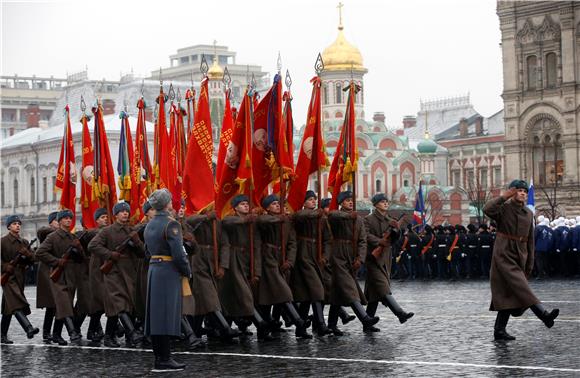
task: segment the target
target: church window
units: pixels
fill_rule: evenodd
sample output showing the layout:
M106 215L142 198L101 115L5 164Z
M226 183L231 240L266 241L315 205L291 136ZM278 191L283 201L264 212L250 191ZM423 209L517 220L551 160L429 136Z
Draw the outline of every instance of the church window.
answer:
M480 185L481 189L487 189L488 185L488 181L487 178L488 172L487 168L481 168L480 171Z
M546 84L547 88L556 88L557 68L557 58L555 53L550 53L546 55Z
M47 196L48 190L48 182L47 177L43 177L42 180L43 190L43 200L45 203L48 202L48 194Z
M14 179L13 184L14 207L18 207L19 197L19 184L17 179Z
M530 90L534 90L536 89L537 77L537 60L536 56L528 56L526 60L527 64L526 66L527 68L527 89Z
M494 167L494 186L497 187L501 186L503 184L502 180L501 169L500 167L496 167L495 169Z
M52 201L55 202L56 200L56 189L55 191L56 185L56 176L52 176Z
M405 187L408 187L409 185L409 180L405 179L403 183L404 188Z
M329 85L325 84L323 86L323 101L324 105L328 105L328 99L329 95L328 90L328 86Z
M467 185L468 189L473 189L474 187L475 182L474 177L474 173L471 169L467 171Z
M379 179L377 179L375 183L375 192L378 193L382 192L382 181Z
M460 171L458 170L454 170L453 173L453 186L458 187L462 186L461 185L460 178Z
M343 116L343 114L339 111L335 113L335 118L342 118Z
M342 84L338 83L336 85L336 101L334 101L338 104L341 104L342 102L342 90L341 85Z
M30 203L31 205L35 203L36 199L36 194L35 179L36 178L32 177L30 179Z

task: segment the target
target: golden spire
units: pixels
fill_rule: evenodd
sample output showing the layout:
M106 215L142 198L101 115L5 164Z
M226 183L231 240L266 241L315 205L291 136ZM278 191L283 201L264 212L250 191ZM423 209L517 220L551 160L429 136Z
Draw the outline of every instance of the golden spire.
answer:
M214 54L213 63L211 67L209 69L207 74L209 79L212 80L222 80L224 71L223 70L219 65L218 63L217 46L217 41L215 40L213 41L214 49Z
M340 1L338 5L339 16L338 35L335 41L323 51L322 56L325 71L347 71L351 70L358 71L366 71L363 65L363 58L358 48L347 41L344 35L343 29L344 29L342 17L342 9L345 5Z

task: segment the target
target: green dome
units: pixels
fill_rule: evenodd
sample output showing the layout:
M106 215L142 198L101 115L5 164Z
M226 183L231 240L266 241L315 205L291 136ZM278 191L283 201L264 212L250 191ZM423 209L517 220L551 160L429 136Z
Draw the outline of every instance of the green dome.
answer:
M436 152L437 148L437 144L433 141L429 139L424 139L417 145L417 149L419 153L424 154L432 154Z

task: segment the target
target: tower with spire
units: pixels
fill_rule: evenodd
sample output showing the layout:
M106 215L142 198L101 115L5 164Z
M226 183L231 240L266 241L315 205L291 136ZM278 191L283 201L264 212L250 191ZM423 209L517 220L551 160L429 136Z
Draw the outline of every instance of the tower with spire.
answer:
M217 47L217 41L213 40L214 50L213 63L209 68L207 74L209 81L210 114L211 115L213 135L214 141L218 139L221 132L225 103L224 98L224 86L223 81L224 71L218 62Z
M435 154L438 146L431 138L428 127L428 115L426 112L425 117L425 126L424 137L422 141L417 145L417 151L419 152L420 168L420 179L428 183L434 180L437 182L435 175Z

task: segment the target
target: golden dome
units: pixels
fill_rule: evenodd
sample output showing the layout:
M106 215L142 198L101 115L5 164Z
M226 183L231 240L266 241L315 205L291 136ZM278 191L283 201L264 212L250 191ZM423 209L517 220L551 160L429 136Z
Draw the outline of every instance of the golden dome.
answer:
M214 57L213 63L211 67L209 69L207 74L209 79L212 80L222 80L224 72L222 68L219 65L217 61L217 57Z
M339 32L335 41L323 51L322 56L325 71L341 71L356 70L365 70L362 56L358 48L348 42L344 36L343 27L339 26Z

